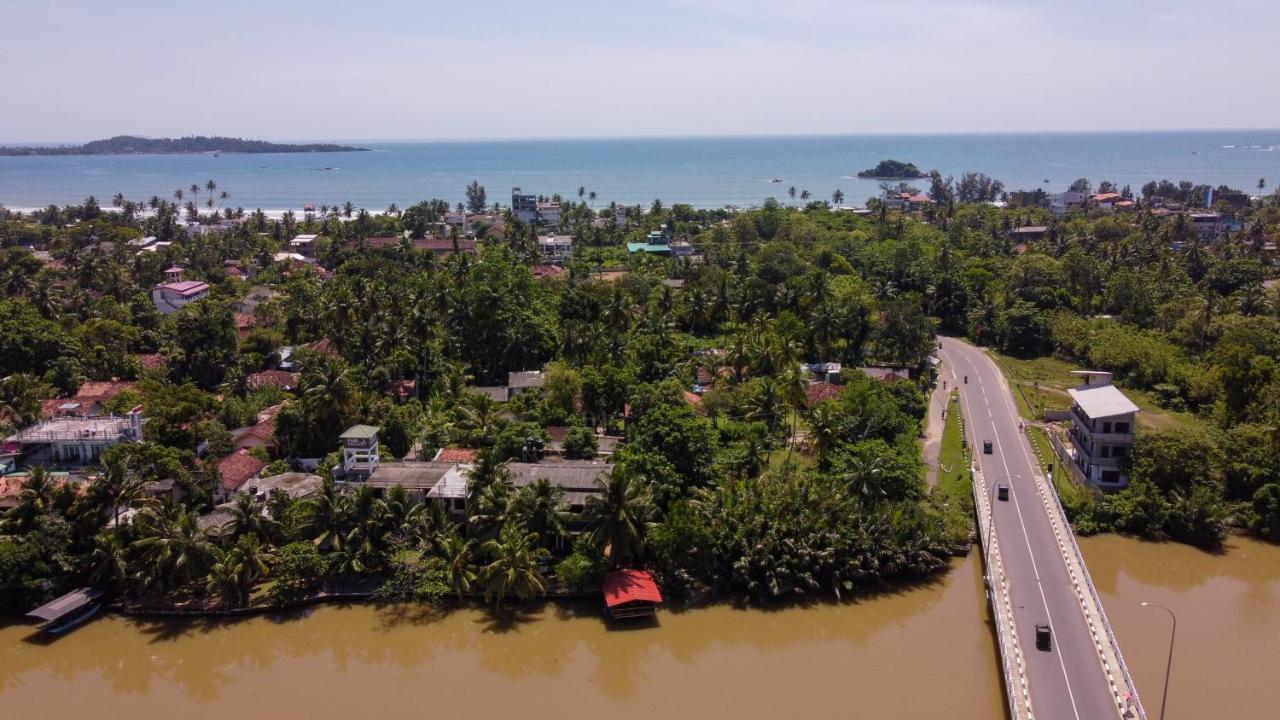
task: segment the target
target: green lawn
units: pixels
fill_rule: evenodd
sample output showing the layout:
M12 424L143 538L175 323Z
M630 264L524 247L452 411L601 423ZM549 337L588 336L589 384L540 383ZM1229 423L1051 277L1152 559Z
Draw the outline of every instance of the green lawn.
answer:
M971 541L974 531L973 523L974 511L971 481L968 472L969 458L966 450L962 445L961 413L960 406L953 395L949 396L947 414L938 460L937 482L932 494L933 501L942 514L947 534L954 544L961 545Z
M1071 404L1067 389L1077 384L1069 372L1080 367L1053 357L1043 357L1031 359L1020 359L992 352L992 356L1008 381L1020 414L1027 419L1039 420L1043 409L1067 410ZM1202 422L1191 413L1175 412L1159 407L1148 392L1124 387L1122 383L1116 383L1140 409L1137 418L1139 426L1151 429L1198 429Z
M1053 468L1051 480L1070 519L1078 517L1081 512L1095 501L1095 497L1091 491L1078 485L1070 476L1069 471L1062 467L1060 462L1053 450L1045 429L1031 425L1026 432L1043 472L1047 471L1047 466L1051 464Z

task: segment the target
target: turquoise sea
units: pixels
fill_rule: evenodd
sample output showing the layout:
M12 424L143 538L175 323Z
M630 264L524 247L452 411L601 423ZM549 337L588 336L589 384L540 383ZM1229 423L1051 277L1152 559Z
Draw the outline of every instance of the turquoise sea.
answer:
M877 192L877 183L852 176L888 157L957 176L966 171L980 171L1003 181L1008 189L1062 190L1079 176L1137 187L1153 179L1190 180L1255 192L1259 178L1266 178L1269 192L1280 179L1280 130L1232 131L945 135L851 135L847 136L394 142L341 141L373 149L364 153L149 156L0 157L0 204L15 209L79 202L92 193L105 206L118 191L139 201L212 179L231 195L228 205L269 210L299 209L306 204L352 204L378 211L393 203L402 207L430 197L459 202L466 184L475 179L487 187L489 201L507 202L513 185L535 194L575 196L579 186L597 192L596 206L619 203L683 202L702 207L757 205L770 196L789 203L788 187L810 191L815 199L829 199L836 188L844 191L847 204L860 204Z

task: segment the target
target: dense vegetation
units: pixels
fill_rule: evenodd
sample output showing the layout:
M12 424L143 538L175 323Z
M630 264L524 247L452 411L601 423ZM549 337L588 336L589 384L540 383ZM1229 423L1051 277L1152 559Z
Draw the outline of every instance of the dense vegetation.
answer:
M77 145L53 146L0 146L0 156L98 155L133 154L188 154L217 152L238 153L296 153L364 151L364 148L325 143L293 144L217 136L190 136L176 139L164 138L152 138L124 135Z
M286 601L326 584L377 586L384 599L482 593L496 602L592 584L612 565L649 566L670 592L741 594L762 602L809 593L841 594L886 578L929 574L969 535L951 513L963 487L926 494L916 442L927 381L885 385L857 373L857 365L880 361L924 372L939 328L1023 357L1050 353L1114 373L1122 383L1199 419L1196 429L1143 430L1126 491L1071 508L1080 525L1214 544L1230 522L1273 538L1280 527L1280 372L1280 299L1262 283L1275 275L1263 239L1280 217L1273 198L1241 209L1250 230L1211 242L1197 238L1185 214L1079 212L1054 220L1044 210L961 203L954 195L913 217L873 203L871 216L832 212L823 201L790 210L771 200L749 212L708 211L657 202L616 228L585 202L564 203L563 222L575 239L575 260L559 278L536 279L536 233L509 218L501 236L482 229L479 253L438 256L404 244L374 251L362 240L399 233L421 238L450 206L435 200L377 215L335 206L317 217L271 219L226 208L220 217L243 219L228 229L193 235L182 222L181 190L172 201L115 199L120 212L104 212L95 201L0 222L0 398L8 424L30 422L44 397L72 394L86 379L140 378L114 405L147 409L146 442L113 450L81 493L34 474L0 528L0 601L19 610L87 575L133 598L232 603ZM465 519L459 525L403 495L328 483L317 498L262 507L240 497L224 533L202 533L196 516L207 511L229 432L276 403L281 458L332 454L340 430L356 421L381 425L387 456L452 447L480 448ZM566 452L589 458L597 427L625 437L613 470L583 513L568 515L558 490L545 483L516 490L502 467L551 426L567 426ZM212 297L161 317L145 292L174 262L213 285ZM660 227L700 248L701 262L625 255L624 244ZM508 372L545 367L544 387L501 406L467 387L504 383ZM842 390L831 398L807 404L800 362L842 361ZM251 387L248 376L276 365L286 344L303 370L295 392ZM320 233L316 256L330 274L271 261L297 231ZM158 478L173 478L184 491L180 501L148 502L140 488ZM252 296L255 328L237 339L235 313ZM716 378L694 407L685 396L702 370ZM140 254L126 242L146 234L175 244ZM1043 238L1019 243L1011 229L1047 223ZM227 262L256 271L251 285L228 273ZM163 355L163 368L142 370L143 353ZM133 522L110 527L121 509L138 510ZM193 197L184 214L208 225ZM326 338L331 352L299 347ZM602 261L627 274L596 273ZM42 262L23 245L51 253Z
M843 593L885 578L933 573L968 536L964 528L948 532L924 489L915 441L925 406L920 385L883 385L852 369L873 359L925 370L935 331L919 292L891 290L876 273L853 270L876 231L871 222L824 211L792 212L773 202L740 216L656 204L626 228L600 227L585 202L567 206L564 214L584 253L608 252L655 227L702 237L706 262L631 257L621 279L604 280L579 263L554 280L536 280L527 264L537 258L531 230L509 220L506 241L485 240L478 253L440 257L410 248L362 249L360 240L433 224L449 206L431 201L391 214L272 220L252 213L230 231L193 235L181 224L178 203L154 199L155 211L141 218L144 204L117 198L118 214L89 202L4 222L1 365L10 424L32 421L42 397L73 393L86 379L140 378L113 406L144 405L147 441L110 451L100 474L79 494L44 477L27 481L19 507L6 517L0 549L9 569L6 606L17 610L87 574L134 599L238 603L297 597L325 583L379 585L384 599L482 592L494 600L595 583L610 566L642 564L656 571L669 591L747 595L762 602L807 593ZM218 475L212 461L229 450L228 429L251 424L256 413L279 402L276 436L282 458L330 455L343 428L358 421L381 425L386 455L400 457L416 443L423 458L446 446L480 448L464 522L456 525L404 496L329 484L318 498L261 506L241 497L225 533L201 533L195 517L208 511ZM591 457L598 427L626 437L611 474L583 514L567 516L559 491L545 483L516 490L506 478L502 462L523 456L527 439L567 425L566 454ZM163 317L144 291L175 261L213 285L212 297ZM844 392L809 407L806 403L800 361L845 362ZM502 406L466 388L506 382L507 372L545 367L545 387ZM316 255L333 277L269 261L294 232L322 232ZM248 376L276 364L284 344L303 368L296 393L250 387ZM178 502L145 500L143 482L172 477L184 492ZM252 312L256 327L238 341L233 313L247 296L268 296ZM699 365L720 377L695 409L686 397ZM156 252L137 253L126 241L147 233L176 243ZM225 272L227 260L256 269L253 288ZM163 355L164 368L142 371L138 354ZM120 507L139 511L131 523L110 527ZM331 340L332 354L300 348L321 338ZM45 263L20 246L28 244L52 252ZM388 391L409 379L415 384L406 398ZM671 276L685 281L680 290L661 283Z
M857 176L861 178L880 179L916 179L929 177L912 163L888 159L880 161L874 168L858 171Z

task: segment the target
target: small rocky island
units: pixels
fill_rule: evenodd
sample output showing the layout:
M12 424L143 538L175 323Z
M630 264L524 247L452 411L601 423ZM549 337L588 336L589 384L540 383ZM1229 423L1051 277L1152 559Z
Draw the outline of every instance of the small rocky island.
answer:
M926 178L927 174L918 169L913 163L906 163L890 159L879 162L876 167L864 170L857 173L858 178L885 180L897 180Z
M259 140L214 136L190 136L176 139L166 138L148 138L137 136L124 135L77 145L53 146L0 146L0 156L108 155L162 154L242 153L253 154L278 153L358 152L369 151L365 148L324 143L296 144L275 143Z

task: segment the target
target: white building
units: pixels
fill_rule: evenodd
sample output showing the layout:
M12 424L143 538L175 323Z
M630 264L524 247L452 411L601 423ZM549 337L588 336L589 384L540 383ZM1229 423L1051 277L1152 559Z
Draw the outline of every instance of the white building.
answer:
M537 221L541 224L552 226L558 226L561 218L561 207L559 202L540 202L536 204L537 214Z
M28 464L67 464L71 465L96 464L105 450L122 442L136 442L142 439L142 414L139 406L125 416L113 416L83 417L61 416L39 422L20 431L8 439L20 446Z
M615 205L614 216L614 222L617 227L626 227L628 223L628 207L621 204Z
M289 244L291 252L295 252L307 257L314 257L314 245L319 235L314 234L301 234L294 237Z
M155 286L152 291L152 297L158 311L164 314L169 314L188 304L208 297L210 289L207 283L200 281L186 281L182 279L183 268L175 266L165 271L167 282Z
M543 263L564 265L572 259L572 238L564 235L549 235L538 237L538 246L541 259Z
M1075 371L1071 373L1083 379L1082 385L1068 390L1073 402L1071 413L1072 427L1070 432L1073 459L1090 482L1105 488L1119 488L1128 484L1125 469L1135 441L1135 417L1139 408L1111 383L1111 373L1095 371Z

